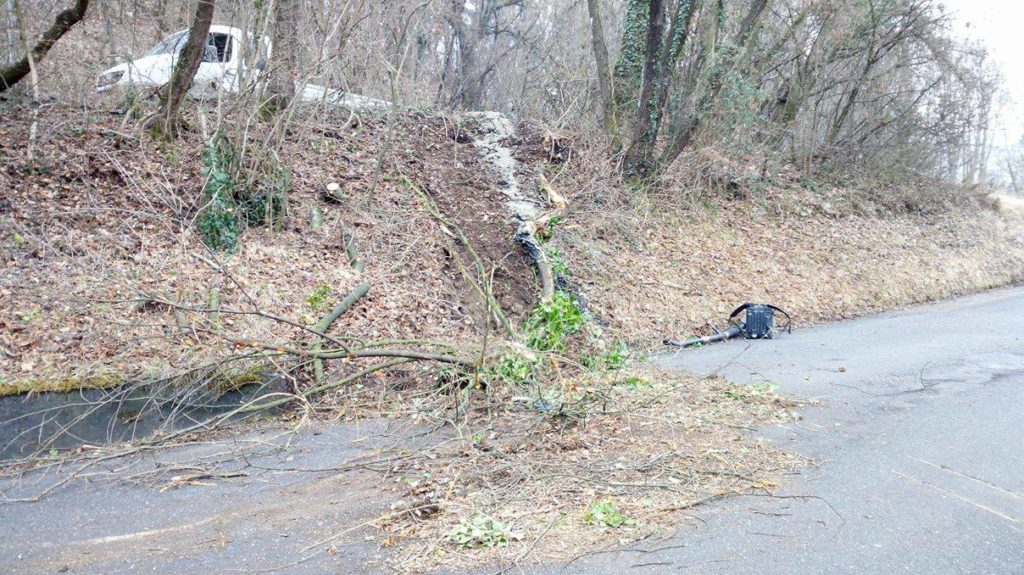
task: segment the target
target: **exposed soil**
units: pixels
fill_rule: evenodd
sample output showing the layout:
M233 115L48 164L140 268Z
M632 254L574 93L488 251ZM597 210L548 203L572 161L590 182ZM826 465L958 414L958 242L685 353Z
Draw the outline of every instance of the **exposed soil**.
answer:
M0 377L42 379L107 372L130 373L178 370L225 352L225 342L197 333L180 336L169 333L176 320L166 306L144 304L155 294L198 309L206 307L212 288L221 293L224 308L257 309L309 325L360 282L369 281L371 292L333 326L333 333L366 339L443 339L457 343L477 338L483 313L451 261L446 233L424 207L415 187L429 192L445 216L461 228L493 276L493 290L511 318L522 317L536 299L533 273L516 249L503 197L494 191L497 174L483 162L468 139L456 140L449 119L409 114L390 130L384 120L367 118L349 123L347 116L321 118L312 129L298 125L283 154L292 173L288 222L278 233L261 227L244 231L237 254L209 253L193 231L205 178L201 173L200 134L190 133L176 143L162 146L137 138L116 116L53 108L42 115L34 165L28 159L28 117L7 123L0 134L0 189L4 190L0 214L4 268L1 285ZM222 321L235 336L271 342L297 336L294 329L240 314L224 314ZM344 249L342 230L352 231L367 266L362 274L350 268ZM340 182L345 199L343 203L324 202L318 194L330 182ZM330 290L316 310L309 298L322 286ZM317 231L310 228L312 210L322 211L323 226ZM192 324L201 319L198 312L185 318Z
M166 373L223 355L232 346L200 331L184 335L171 328L179 321L167 307L145 303L156 295L201 311L217 289L226 309L259 309L309 326L361 281L371 283L370 293L332 327L332 334L371 339L443 339L457 344L480 341L486 308L459 267L479 276L460 231L480 258L496 298L513 323L521 321L537 300L537 278L512 236L515 229L498 173L473 143L480 135L479 120L408 112L390 128L386 119L326 113L293 128L281 158L291 170L288 221L280 232L257 227L244 231L237 254L209 253L193 231L203 183L200 133L190 132L173 144L159 145L139 138L124 118L100 111L50 107L42 113L34 163L28 160L28 115L12 110L0 132L0 239L4 269L0 282L0 379L41 382L111 373L122 375ZM576 149L573 137L528 124L518 126L513 143L521 193L536 196L534 177L541 170L570 201L570 212L546 244L564 269L567 284L613 337L649 349L665 338L706 332L740 302L765 300L788 309L798 327L1012 283L1020 279L1024 253L1018 216L993 210L967 195L936 210L915 210L895 192L878 195L833 187L827 195L803 189L784 177L713 197L669 188L643 197L608 178L596 152ZM293 328L245 314L224 314L221 322L237 337L268 342L292 340L303 335ZM356 238L366 269L358 273L348 265L342 234L347 230ZM319 194L331 181L341 184L343 202L325 202ZM456 231L441 225L426 207L419 190L425 192ZM322 212L323 227L311 229L312 211ZM197 311L183 318L194 325L206 316ZM313 293L327 289L324 299L314 307Z

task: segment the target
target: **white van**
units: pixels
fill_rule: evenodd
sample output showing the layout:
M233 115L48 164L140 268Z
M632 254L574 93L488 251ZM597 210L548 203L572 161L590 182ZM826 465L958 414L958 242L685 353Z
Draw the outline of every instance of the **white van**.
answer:
M203 58L195 77L190 93L193 97L206 98L214 96L220 91L237 93L244 68L242 60L245 49L242 31L237 28L222 26L211 26ZM123 86L156 87L163 86L170 81L175 63L188 38L188 29L167 36L152 48L143 57L110 68L100 75L97 84L97 91L102 92ZM256 78L269 57L270 41L263 41L261 52L255 59L248 53L246 59L255 62L252 78Z
M204 55L190 90L190 96L202 99L214 97L220 92L237 93L243 84L257 81L266 65L272 48L270 40L264 37L255 42L253 37L234 27L214 25L210 29ZM102 92L124 87L160 87L170 82L177 56L184 47L190 31L183 30L165 37L142 57L113 67L101 73L97 81L97 91ZM343 92L303 82L296 90L303 101L319 101L357 109L384 108L391 105L386 101ZM256 45L260 51L256 55Z

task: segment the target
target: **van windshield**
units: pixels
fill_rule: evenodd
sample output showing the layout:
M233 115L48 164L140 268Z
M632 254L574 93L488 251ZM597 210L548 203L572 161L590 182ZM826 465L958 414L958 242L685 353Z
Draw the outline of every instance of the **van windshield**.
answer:
M202 62L225 62L230 60L231 52L230 36L223 34L208 34ZM144 55L146 56L169 55L176 55L182 51L187 42L189 31L181 31L165 38Z
M151 56L167 54L176 54L182 50L186 42L188 35L188 31L183 31L171 35L165 38L145 54Z

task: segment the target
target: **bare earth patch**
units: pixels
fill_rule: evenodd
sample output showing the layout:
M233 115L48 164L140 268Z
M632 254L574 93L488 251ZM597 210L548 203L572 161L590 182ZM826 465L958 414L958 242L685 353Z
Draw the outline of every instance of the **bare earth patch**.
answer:
M295 127L301 135L286 146L291 178L288 221L282 229L251 228L244 232L235 254L207 250L194 228L203 203L199 133L163 147L132 136L116 117L89 117L58 108L45 118L34 166L27 159L27 126L12 121L0 133L0 247L0 382L78 380L85 386L95 377L144 378L179 372L237 351L233 343L210 333L222 329L233 338L268 343L298 340L307 335L295 326L311 326L359 283L368 282L371 291L332 328L335 334L367 340L443 339L453 346L478 338L481 315L460 277L443 230L425 208L416 188L427 192L451 220L467 226L467 234L492 271L493 291L514 319L527 312L534 299L533 275L515 246L502 195L493 191L495 178L468 139L461 142L450 133L454 126L442 117L409 116L391 132L378 120L351 121L347 116L324 118L314 129ZM345 248L348 236L354 237L364 269L350 267ZM325 201L321 194L328 183L339 183L341 200ZM288 319L293 325L267 320L269 315ZM221 313L210 314L215 297ZM176 313L168 303L185 308Z

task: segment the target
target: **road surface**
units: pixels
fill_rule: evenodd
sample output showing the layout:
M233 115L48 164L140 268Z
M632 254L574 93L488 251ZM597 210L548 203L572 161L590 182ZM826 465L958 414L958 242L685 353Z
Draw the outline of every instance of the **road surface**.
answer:
M696 510L698 519L667 540L590 557L570 564L527 571L534 573L619 574L644 575L670 573L775 574L832 573L1024 574L1024 307L1024 289L1005 289L922 307L802 330L765 342L735 341L663 357L661 366L705 375L713 372L738 383L774 383L782 393L820 403L802 410L803 420L763 431L775 444L815 459L819 463L781 486L771 497L740 497Z
M775 383L783 393L816 402L802 410L803 420L762 431L775 444L815 459L818 463L784 482L771 496L743 496L697 508L673 536L640 546L607 551L563 565L540 566L511 572L647 575L669 573L787 574L798 573L923 573L1024 574L1024 329L1024 289L1005 289L909 310L801 330L771 341L719 344L660 358L661 366L701 374L715 373L740 383ZM387 512L389 501L378 492L360 491L336 469L388 442L408 444L422 439L415 428L397 432L372 423L362 428L333 424L313 426L295 435L265 432L100 464L87 470L89 481L76 481L52 492L40 502L0 505L0 573L249 573L264 569L276 573L383 573L376 542L359 537L335 548L308 551L309 544ZM15 481L0 481L0 493L7 497L32 496L68 474L63 467ZM198 472L189 461L223 476L239 470L249 474L243 479L197 478L198 486L176 489L174 480Z

